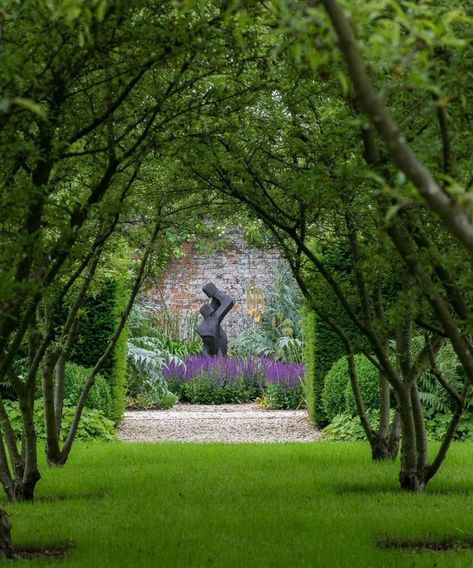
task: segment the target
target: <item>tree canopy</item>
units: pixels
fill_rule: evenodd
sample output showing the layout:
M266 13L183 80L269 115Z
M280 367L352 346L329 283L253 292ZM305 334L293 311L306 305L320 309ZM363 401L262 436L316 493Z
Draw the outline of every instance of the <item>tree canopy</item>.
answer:
M471 255L473 251L471 119L472 11L459 0L424 3L401 1L241 2L74 0L28 0L3 4L0 14L0 163L0 382L10 385L22 411L23 435L16 437L0 396L0 481L10 499L32 499L39 475L33 411L38 383L42 385L49 464L66 463L88 394L125 327L130 310L152 264L162 267L188 233L204 227L206 215L262 223L285 255L310 309L338 335L346 350L357 410L375 458L394 457L401 442L401 488L421 491L441 465L470 396L473 375ZM79 401L71 430L62 433L64 366L71 353L84 301L101 283L118 272L127 272L127 299L106 349L97 359ZM430 368L455 404L449 429L436 457L428 462L427 439L418 386L419 377ZM353 357L363 351L380 374L380 426L374 429L364 408ZM462 385L454 388L436 367L436 357L445 344L451 345L461 367ZM26 361L26 371L20 372L19 361Z

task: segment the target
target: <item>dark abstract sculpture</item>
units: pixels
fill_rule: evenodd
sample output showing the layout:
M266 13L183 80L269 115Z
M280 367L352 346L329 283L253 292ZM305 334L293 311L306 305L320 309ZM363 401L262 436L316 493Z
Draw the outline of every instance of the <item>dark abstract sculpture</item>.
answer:
M197 332L202 339L204 345L203 350L204 354L212 356L226 356L227 352L227 336L225 332L220 326L223 319L234 306L234 301L229 295L221 291L212 283L207 283L202 287L203 292L211 299L211 303L206 303L201 306L200 312L204 319L199 326Z

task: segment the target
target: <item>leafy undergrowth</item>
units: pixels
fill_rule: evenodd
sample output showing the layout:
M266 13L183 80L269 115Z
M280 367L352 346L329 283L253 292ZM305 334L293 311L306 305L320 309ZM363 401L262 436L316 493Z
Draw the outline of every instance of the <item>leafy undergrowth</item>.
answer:
M85 442L75 446L71 460L63 470L43 468L43 478L38 487L38 501L34 504L6 505L14 527L13 535L16 543L21 548L53 548L67 542L73 544L68 555L49 564L55 566L166 567L213 566L278 567L297 566L338 567L473 566L473 551L462 549L461 542L470 543L473 537L473 445L456 445L440 474L424 495L401 494L397 489L397 464L372 464L367 446L361 443L273 444L262 445L250 444L137 444ZM379 541L450 542L461 543L451 552L400 550L379 547ZM8 566L45 566L40 560L20 561Z

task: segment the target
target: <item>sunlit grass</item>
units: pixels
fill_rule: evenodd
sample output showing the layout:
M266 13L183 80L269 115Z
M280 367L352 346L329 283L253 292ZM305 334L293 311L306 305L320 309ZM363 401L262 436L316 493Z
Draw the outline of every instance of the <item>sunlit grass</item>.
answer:
M456 445L437 479L433 481L425 495L406 495L397 490L397 464L372 464L367 445L340 443L288 444L126 444L118 443L77 445L65 469L43 469L43 478L38 487L38 501L34 504L6 505L13 522L15 543L19 546L53 546L72 541L72 551L65 560L53 562L55 566L169 567L178 566L281 566L352 567L411 566L473 566L473 552L421 553L377 550L376 540L385 537L442 538L469 539L473 538L473 444ZM22 561L14 565L35 566L44 564L37 561Z

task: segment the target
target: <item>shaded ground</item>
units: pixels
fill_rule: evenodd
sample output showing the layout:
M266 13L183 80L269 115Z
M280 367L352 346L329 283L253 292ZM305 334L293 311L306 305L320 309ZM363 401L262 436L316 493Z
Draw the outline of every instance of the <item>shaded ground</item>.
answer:
M152 442L163 441L216 442L309 442L317 440L321 434L309 424L305 410L262 410L258 404L206 405L192 405L178 404L171 410L127 411L118 431L118 438L125 441L147 441Z

